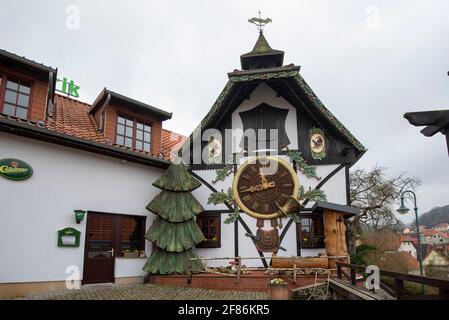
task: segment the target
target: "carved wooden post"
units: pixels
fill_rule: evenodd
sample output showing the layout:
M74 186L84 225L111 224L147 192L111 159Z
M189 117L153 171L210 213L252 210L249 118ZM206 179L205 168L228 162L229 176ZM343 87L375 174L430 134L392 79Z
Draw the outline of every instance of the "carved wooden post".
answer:
M356 274L356 270L354 268L350 268L350 276L351 284L355 286L357 283Z
M237 285L239 283L241 274L241 257L239 257L241 256L237 257L237 266L236 281Z
M397 300L401 300L401 299L404 294L404 281L400 279L395 279L395 288Z
M337 275L338 279L342 279L342 267L341 265L337 265Z
M295 283L297 283L297 274L296 261L296 257L294 256L292 256L293 266L293 278Z
M343 261L347 262L347 259L334 258L337 256L347 256L346 235L346 227L344 221L343 214L338 212L331 211L326 209L323 213L324 231L325 238L324 240L326 251L327 256L334 257L329 259L329 268L332 269L336 268L336 261Z

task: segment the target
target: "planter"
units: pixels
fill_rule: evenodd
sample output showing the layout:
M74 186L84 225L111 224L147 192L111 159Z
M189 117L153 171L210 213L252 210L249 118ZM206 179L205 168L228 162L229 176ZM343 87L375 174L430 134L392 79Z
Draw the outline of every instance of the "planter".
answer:
M273 300L288 300L289 298L289 293L288 286L285 282L285 284L270 284L270 299Z
M139 252L124 252L123 255L123 257L128 258L138 258L139 256Z

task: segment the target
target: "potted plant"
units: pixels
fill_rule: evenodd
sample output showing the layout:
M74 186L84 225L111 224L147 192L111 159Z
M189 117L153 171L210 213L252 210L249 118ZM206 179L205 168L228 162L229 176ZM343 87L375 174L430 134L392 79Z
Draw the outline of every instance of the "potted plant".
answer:
M139 251L137 250L127 250L129 249L121 251L123 252L123 257L128 258L135 258L139 257Z
M270 280L270 299L273 300L288 300L289 296L288 286L286 282L283 279L279 278L275 278Z

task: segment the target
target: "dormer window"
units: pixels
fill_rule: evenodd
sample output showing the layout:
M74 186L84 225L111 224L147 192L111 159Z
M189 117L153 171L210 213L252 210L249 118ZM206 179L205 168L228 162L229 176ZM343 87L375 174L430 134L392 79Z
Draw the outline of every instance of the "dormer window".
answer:
M27 119L30 99L31 86L18 80L8 79L7 78L5 82L5 89L3 99L3 104L2 113L8 115L13 116L24 119Z
M117 115L116 144L128 147L134 149L143 151L150 152L151 146L151 125L145 122L137 120L137 119L122 115Z

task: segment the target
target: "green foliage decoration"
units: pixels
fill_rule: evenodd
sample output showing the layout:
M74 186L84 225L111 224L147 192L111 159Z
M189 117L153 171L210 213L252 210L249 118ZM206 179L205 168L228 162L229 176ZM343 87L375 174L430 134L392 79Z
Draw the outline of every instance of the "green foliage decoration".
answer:
M232 206L234 207L234 211L228 214L228 216L223 223L228 224L233 223L239 218L240 214L240 210L238 206L234 200L232 189L233 188L228 188L227 192L224 192L223 190L219 192L215 192L211 193L208 199L208 204L212 204L216 205L221 204L227 204L228 206Z

